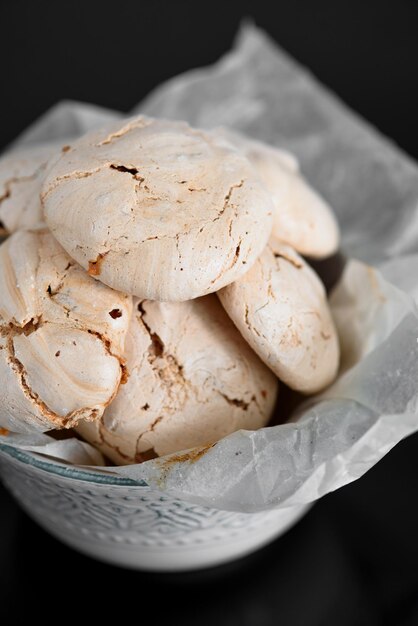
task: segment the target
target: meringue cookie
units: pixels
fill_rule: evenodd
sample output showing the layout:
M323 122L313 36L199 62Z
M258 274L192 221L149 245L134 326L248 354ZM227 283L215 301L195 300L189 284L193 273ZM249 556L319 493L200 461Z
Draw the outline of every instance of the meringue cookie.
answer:
M125 123L119 122L104 130L88 134L73 144L71 149L62 156L49 171L43 184L42 199L47 225L66 251L96 278L115 289L146 299L165 301L183 301L213 292L243 275L255 261L267 243L271 231L273 206L270 196L260 183L247 159L234 150L218 143L212 135L193 129L185 123L160 120L139 116Z
M63 146L63 142L42 144L7 154L0 159L0 224L7 233L12 233L19 229L36 227L43 224L43 217L40 196L41 186L49 160L58 153Z
M117 464L134 463L196 446L210 444L238 429L254 429L267 425L274 406L279 383L272 373L258 358L246 343L227 316L214 294L190 301L179 303L136 301L126 344L126 359L130 376L100 420L90 423L80 422L77 431L88 441L96 446Z
M47 230L20 231L10 236L0 247L0 426L19 433L74 426L81 419L98 419L116 393L124 373L123 351L132 309L131 298L110 289L92 279L66 253Z
M318 392L333 381L337 373L339 362L339 345L336 331L327 302L324 287L317 275L292 248L271 239L264 252L247 274L239 280L221 290L218 295L226 311L249 344L259 356L289 387L306 394Z
M324 258L338 251L340 237L338 224L332 210L326 202L308 183L302 176L297 159L287 152L248 138L225 128L219 128L214 131L215 136L219 137L242 152L252 164L266 188L270 192L274 206L272 235L290 245L301 254L314 258Z

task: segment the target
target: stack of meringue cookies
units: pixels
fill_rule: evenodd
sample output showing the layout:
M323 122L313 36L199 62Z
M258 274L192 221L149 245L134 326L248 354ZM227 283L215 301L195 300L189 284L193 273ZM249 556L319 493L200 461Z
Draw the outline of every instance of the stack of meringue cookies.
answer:
M212 443L238 429L256 429L267 425L274 409L280 381L303 394L315 394L335 380L339 361L339 345L322 282L300 254L313 258L327 257L338 249L339 231L330 208L301 176L296 159L289 154L223 129L202 132L183 123L139 116L87 134L70 145L48 144L4 157L0 163L0 221L7 237L0 247L0 432L26 433L71 428L117 464L136 463L178 451Z

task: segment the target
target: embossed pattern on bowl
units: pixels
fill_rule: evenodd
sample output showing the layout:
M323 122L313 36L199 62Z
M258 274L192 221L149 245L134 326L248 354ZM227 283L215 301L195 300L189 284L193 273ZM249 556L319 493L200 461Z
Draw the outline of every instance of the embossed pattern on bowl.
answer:
M7 446L0 446L0 475L4 483L27 513L45 529L65 543L90 556L118 565L140 569L163 571L178 571L212 566L244 555L267 543L282 533L304 513L308 507L297 507L289 509L279 509L258 513L242 513L215 509L183 501L129 480L102 474L95 474L75 468L62 466Z

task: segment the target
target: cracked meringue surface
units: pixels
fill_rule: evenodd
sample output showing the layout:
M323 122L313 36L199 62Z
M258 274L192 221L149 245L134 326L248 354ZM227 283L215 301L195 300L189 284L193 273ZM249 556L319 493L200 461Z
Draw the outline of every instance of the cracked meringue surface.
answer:
M318 276L292 248L272 238L263 253L246 275L239 280L219 291L218 295L226 311L251 347L282 381L292 388L303 393L316 393L331 383L336 377L339 364L339 342L327 301L324 287Z
M79 423L77 430L85 439L96 446L117 464L134 463L196 446L210 444L238 429L255 429L266 425L270 419L278 391L278 382L275 376L260 360L243 339L226 314L215 294L180 303L157 302L135 299L133 313L126 344L126 355L129 378L99 421Z
M49 170L43 185L42 198L47 225L66 251L96 278L115 289L146 299L165 301L184 301L213 292L243 275L259 256L268 240L272 226L272 200L245 157L216 139L212 134L193 129L184 122L165 121L139 116L127 122L118 122L104 130L88 134L73 144Z
M55 155L59 153L63 143L51 142L7 154L0 159L0 228L7 233L12 233L19 229L36 227L43 224L43 215L40 197L42 182L49 162Z
M116 393L124 376L124 346L132 309L132 302L130 297L112 290L91 278L77 263L70 258L46 229L17 231L0 246L0 402L2 407L0 425L17 433L39 431L73 426L81 419L91 420L99 418Z
M225 128L218 128L213 131L215 135L227 141L247 157L271 196L274 208L272 234L278 239L291 246L301 254L313 258L325 258L336 252L340 241L339 227L333 211L324 199L308 183L301 174L297 159L290 153L251 139Z

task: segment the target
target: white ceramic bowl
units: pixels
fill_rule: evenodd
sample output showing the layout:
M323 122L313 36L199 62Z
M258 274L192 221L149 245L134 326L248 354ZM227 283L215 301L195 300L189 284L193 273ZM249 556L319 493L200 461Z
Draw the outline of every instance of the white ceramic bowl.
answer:
M301 517L308 507L297 507L252 514L232 512L199 506L168 496L127 479L89 472L63 465L53 464L43 458L0 444L0 475L4 483L27 513L46 530L65 543L82 552L98 559L122 566L146 570L167 571L189 570L216 565L250 553L283 533Z

